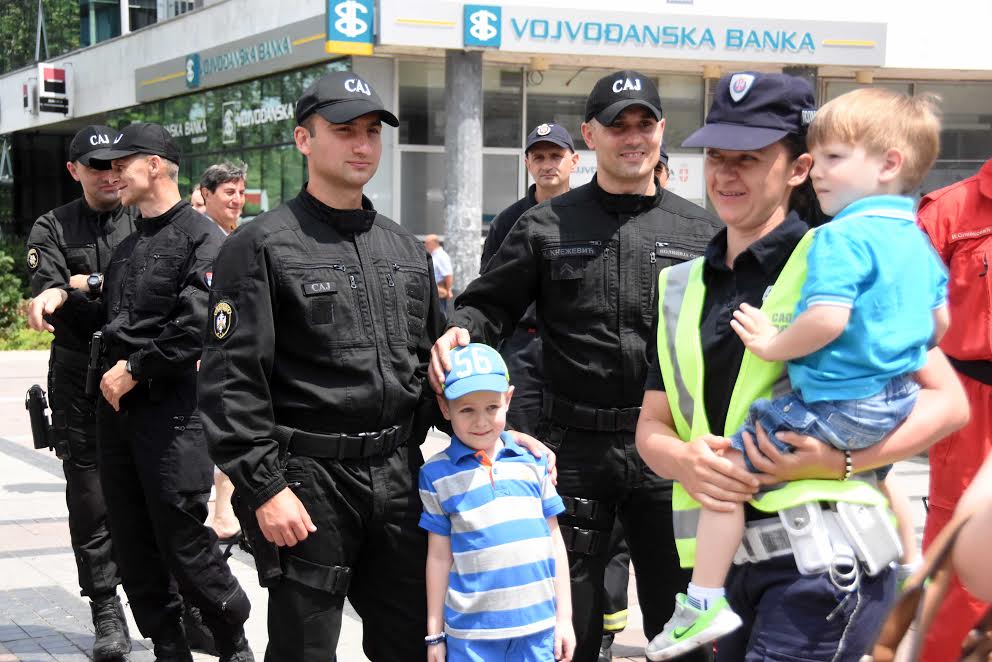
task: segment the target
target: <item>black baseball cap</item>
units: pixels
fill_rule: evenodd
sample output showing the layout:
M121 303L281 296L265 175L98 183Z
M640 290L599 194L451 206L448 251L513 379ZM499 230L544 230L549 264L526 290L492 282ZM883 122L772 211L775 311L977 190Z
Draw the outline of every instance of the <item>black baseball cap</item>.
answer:
M633 70L622 70L606 76L597 81L586 102L585 122L594 118L604 125L610 125L623 110L634 105L640 105L649 109L659 121L662 117L662 108L659 94L656 84L650 77Z
M567 130L555 123L543 123L539 125L528 134L525 147L525 155L536 144L542 142L547 142L570 150L574 152L574 144L571 136Z
M107 126L101 125L89 125L80 130L72 139L69 149L69 161L77 162L95 169L109 169L109 164L100 161L98 165L91 163L92 154L99 150L108 148L119 132Z
M179 148L168 131L159 124L151 123L133 123L122 129L112 142L111 147L92 153L91 159L108 163L113 160L122 158L136 154L156 155L178 165L182 156Z
M352 72L333 72L323 76L310 85L296 103L296 120L298 125L315 112L331 123L345 123L368 113L378 113L383 122L397 128L399 123L395 115L385 109L381 100L369 83Z
M814 93L811 84L805 79L778 73L740 72L726 75L719 80L705 124L682 143L683 147L709 147L732 150L749 150L760 149L780 140L789 134L803 135L816 110Z

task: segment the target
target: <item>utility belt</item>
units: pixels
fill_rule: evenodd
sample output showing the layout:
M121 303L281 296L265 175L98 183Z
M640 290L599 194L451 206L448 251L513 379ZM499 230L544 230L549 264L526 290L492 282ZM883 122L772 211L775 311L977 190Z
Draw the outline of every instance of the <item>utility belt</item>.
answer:
M641 408L637 407L623 408L598 408L580 403L576 403L546 391L542 400L542 417L567 427L596 431L629 432L635 432Z
M402 424L372 432L348 433L314 433L277 425L277 436L287 440L286 447L289 454L322 459L347 460L384 456L388 455L408 439L412 428L412 419Z
M599 501L562 495L565 510L559 516L559 527L566 550L576 554L596 556L606 552L613 526L616 513L615 507Z
M801 574L817 574L827 571L837 588L854 591L859 581L861 567L871 576L876 576L902 555L902 546L886 506L872 506L838 501L829 503L826 509L818 502L810 502L779 511L778 517L752 521L747 523L741 545L734 557L734 564L755 563L782 556L792 555Z
M961 360L948 356L948 360L957 371L972 379L987 385L992 385L992 361L986 360Z

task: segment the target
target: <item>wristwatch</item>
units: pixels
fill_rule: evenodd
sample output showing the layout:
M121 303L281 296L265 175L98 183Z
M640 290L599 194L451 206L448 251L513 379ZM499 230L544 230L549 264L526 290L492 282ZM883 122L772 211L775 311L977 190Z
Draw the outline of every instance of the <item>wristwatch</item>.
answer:
M132 363L129 357L126 361L125 367L126 371L132 378L137 379L137 378L134 374Z
M95 272L88 275L86 282L90 296L96 296L102 293L103 277L103 273Z

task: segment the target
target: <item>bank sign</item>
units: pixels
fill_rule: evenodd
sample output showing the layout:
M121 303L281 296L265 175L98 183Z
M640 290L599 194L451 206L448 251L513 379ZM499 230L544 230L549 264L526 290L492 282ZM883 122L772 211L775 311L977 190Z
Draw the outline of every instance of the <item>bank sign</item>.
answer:
M317 16L278 29L260 33L255 36L137 69L135 73L136 99L140 102L179 95L198 89L228 84L327 59L325 48L326 34L325 16Z
M531 53L564 54L781 63L789 64L879 66L884 65L886 25L881 23L691 16L638 12L602 12L494 4L473 4L419 0L380 0L380 44L448 48L478 48Z

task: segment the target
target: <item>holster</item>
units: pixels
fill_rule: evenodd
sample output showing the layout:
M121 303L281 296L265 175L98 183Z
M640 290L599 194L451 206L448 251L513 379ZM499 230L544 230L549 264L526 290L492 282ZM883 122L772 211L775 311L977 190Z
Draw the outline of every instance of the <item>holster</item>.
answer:
M48 403L45 392L40 385L35 384L30 387L26 394L25 401L25 407L29 414L34 448L54 450L59 458L65 460L71 457L68 435L66 412L59 410L53 410L51 423L46 413Z
M103 373L102 350L102 332L98 331L93 333L90 343L86 375L85 394L89 397L97 397L99 390L99 384Z

